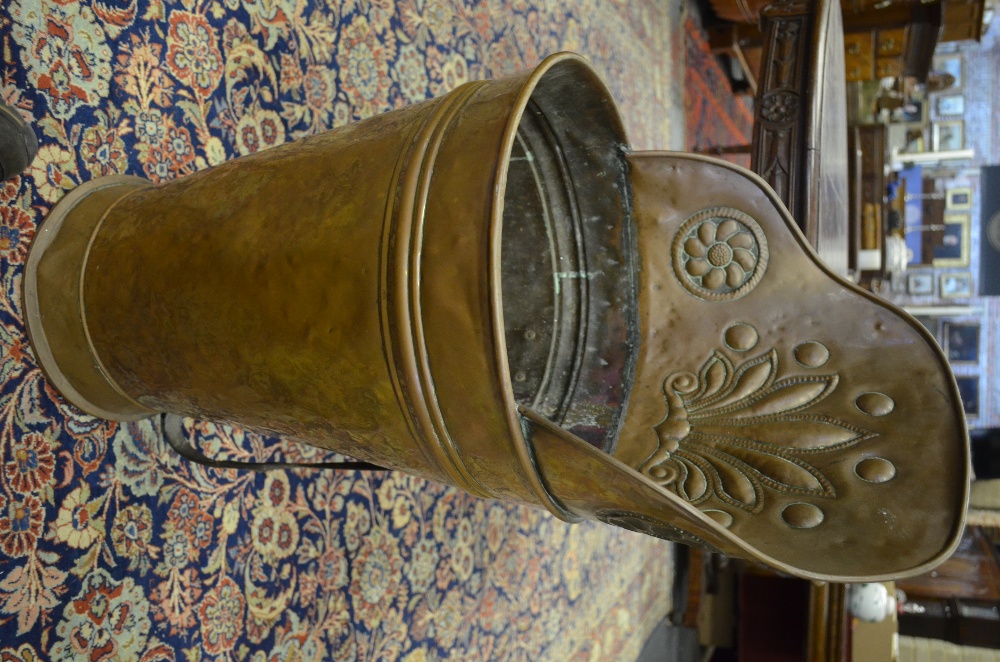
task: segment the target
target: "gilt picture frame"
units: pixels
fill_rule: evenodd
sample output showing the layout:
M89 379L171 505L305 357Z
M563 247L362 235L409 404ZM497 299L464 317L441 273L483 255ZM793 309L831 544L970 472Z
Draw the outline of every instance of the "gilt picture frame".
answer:
M967 298L972 296L972 281L970 272L951 272L940 275L940 296L943 298Z
M964 138L964 120L948 120L942 121L934 122L932 128L932 140L934 151L948 151L959 150L963 148L965 143Z

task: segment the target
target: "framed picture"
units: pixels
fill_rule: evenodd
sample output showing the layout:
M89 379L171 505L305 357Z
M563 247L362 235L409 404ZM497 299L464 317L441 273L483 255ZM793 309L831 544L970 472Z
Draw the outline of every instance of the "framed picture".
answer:
M959 116L964 115L965 111L964 104L964 96L960 95L945 95L937 97L937 114L943 116Z
M971 273L967 272L959 272L957 273L946 273L941 275L940 280L940 296L944 298L960 298L972 296L972 284Z
M921 153L925 151L925 140L923 132L915 130L913 131L908 131L906 135L906 143L904 148L902 151L905 153Z
M974 365L979 363L980 341L980 323L965 323L943 322L943 348L950 361L954 364Z
M946 209L950 211L958 211L971 210L972 204L971 198L972 194L971 188L967 187L962 187L947 190L947 196Z
M933 267L965 267L969 265L970 245L970 228L971 222L969 213L946 213L944 217L943 232L938 241L933 248ZM942 290L942 296L946 296Z
M934 277L932 273L928 272L916 272L914 273L909 273L907 279L908 293L912 295L934 295Z
M939 151L958 150L964 147L964 120L947 120L933 123L933 147L935 151Z
M966 415L970 417L976 417L979 413L979 376L957 376L956 381Z
M927 120L929 103L922 99L910 99L901 107L895 110L891 116L891 121L895 123L902 123L917 126L924 124Z
M933 68L935 72L940 72L950 74L956 79L950 89L957 90L963 86L963 69L962 56L959 54L954 54L935 57L933 63Z

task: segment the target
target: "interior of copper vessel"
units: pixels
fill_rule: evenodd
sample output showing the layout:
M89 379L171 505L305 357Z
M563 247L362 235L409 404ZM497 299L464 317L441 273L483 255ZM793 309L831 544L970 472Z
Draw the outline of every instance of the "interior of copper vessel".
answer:
M634 255L625 162L626 138L611 97L590 70L573 61L556 64L538 83L521 120L510 158L504 205L502 248L502 296L509 367L516 400L606 452L613 450L627 401L634 372L636 297Z

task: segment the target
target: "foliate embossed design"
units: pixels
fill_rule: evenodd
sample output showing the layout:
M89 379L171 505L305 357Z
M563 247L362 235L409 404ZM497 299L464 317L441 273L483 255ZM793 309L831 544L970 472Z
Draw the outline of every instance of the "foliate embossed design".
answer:
M799 101L798 95L792 92L786 90L781 91L770 92L764 95L761 107L761 117L766 121L774 123L785 123L793 121L797 117Z
M840 378L835 374L778 376L778 359L775 349L735 366L724 354L715 351L697 373L681 371L665 378L663 388L668 411L663 421L654 427L660 445L640 467L641 472L695 505L714 499L754 514L764 507L764 487L784 494L829 498L836 496L832 483L806 459L821 453L847 448L875 435L871 432L828 415L807 412L834 392Z
M685 221L673 240L672 253L674 272L678 280L689 292L702 299L716 301L737 299L745 295L757 285L764 273L768 260L768 249L765 235L759 225L748 215L733 208L719 207L700 211Z

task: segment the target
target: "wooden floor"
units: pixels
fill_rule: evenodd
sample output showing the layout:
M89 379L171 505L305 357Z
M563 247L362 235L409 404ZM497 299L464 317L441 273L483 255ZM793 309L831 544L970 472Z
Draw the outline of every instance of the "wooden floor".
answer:
M673 626L664 620L654 631L652 635L647 641L637 662L698 662L701 658L701 651L698 640L697 630L690 628Z
M637 662L696 662L702 659L703 651L699 643L699 637L696 624L699 594L703 583L702 579L701 552L685 546L674 545L674 572L671 590L672 612L655 629L648 639Z

